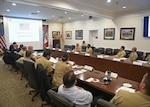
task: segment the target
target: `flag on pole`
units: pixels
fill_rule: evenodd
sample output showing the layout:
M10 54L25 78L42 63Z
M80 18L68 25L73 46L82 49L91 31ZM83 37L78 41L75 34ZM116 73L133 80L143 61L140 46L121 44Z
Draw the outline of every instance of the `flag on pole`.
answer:
M4 28L3 23L0 23L0 52L3 52L3 49L6 48L6 43L4 35Z
M49 44L48 41L48 25L43 25L43 31L44 35L43 33L44 39L44 47L47 48Z

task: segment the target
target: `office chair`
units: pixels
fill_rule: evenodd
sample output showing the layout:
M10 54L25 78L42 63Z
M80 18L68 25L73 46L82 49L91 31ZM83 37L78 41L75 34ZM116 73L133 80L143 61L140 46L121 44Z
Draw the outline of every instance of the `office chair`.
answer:
M32 92L36 92L35 93L32 97L32 101L34 101L34 97L38 95L39 93L39 88L37 78L37 73L35 69L34 62L29 61L27 60L23 60L24 67L28 74L28 83L30 87L34 89L35 90L30 90L29 93L30 95Z
M137 60L144 60L144 54L143 56L144 52L140 51L137 51L138 56Z
M112 104L109 102L103 99L99 98L96 102L96 103L95 107L118 107L116 105Z
M100 54L100 49L99 48L95 48L94 50L94 54Z
M82 52L86 52L86 46L82 46Z
M28 79L28 75L24 67L24 65L22 61L18 61L17 59L16 64L17 68L18 67L21 72L21 80L25 77L27 79Z
M104 52L105 48L101 47L97 48L100 50L100 54L104 54Z
M52 103L58 107L75 107L75 104L70 101L64 97L60 95L56 92L50 89L51 90L47 90L49 91L47 92L50 99Z
M106 48L105 54L108 55L112 55L112 50L114 49L110 48Z
M40 96L43 102L44 101L47 103L42 103L41 106L42 107L45 105L49 105L49 101L50 101L47 94L47 91L52 88L52 84L51 86L50 81L47 75L46 68L45 70L41 64L37 64L36 70L37 74L37 79L39 87L40 95Z
M125 50L126 54L125 57L128 58L131 52L131 50Z
M115 55L121 50L119 49L114 49L113 54L114 55Z

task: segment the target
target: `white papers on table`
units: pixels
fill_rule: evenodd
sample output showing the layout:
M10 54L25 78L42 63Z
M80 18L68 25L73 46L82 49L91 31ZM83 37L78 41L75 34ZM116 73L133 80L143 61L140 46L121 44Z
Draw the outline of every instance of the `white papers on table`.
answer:
M117 61L120 62L122 60L119 58L113 58L113 61Z
M66 51L69 53L72 51L68 50Z
M86 82L99 82L99 79L96 79L91 77L87 79Z
M79 54L79 52L74 52L75 54Z
M91 71L93 70L93 67L86 65L84 65L84 69Z
M74 71L75 76L76 75L86 72L88 70L82 69L80 70L78 70Z
M137 60L137 62L140 62L144 64L149 63L147 61Z
M52 48L52 50L55 50L55 48Z
M102 58L103 60L104 56L105 55L97 55L97 58Z
M48 60L53 63L57 63L58 61L54 58L52 57Z
M109 55L104 55L104 57L109 57Z
M85 56L90 56L90 54L89 53L85 53Z
M119 59L121 60L126 60L128 58L123 57L121 58Z
M118 73L111 72L110 76L114 78L117 78L118 77ZM108 71L107 72L106 70L105 75L108 75Z
M123 86L122 86L116 90L116 92L117 94L119 90L123 90L133 93L136 91L135 89Z
M83 66L75 65L71 67L74 69L76 68L77 69L83 69Z
M75 65L75 62L73 61L68 61L69 64L74 65Z
M133 61L133 64L136 65L142 66L144 64L141 62Z
M62 49L58 49L58 51L62 51Z

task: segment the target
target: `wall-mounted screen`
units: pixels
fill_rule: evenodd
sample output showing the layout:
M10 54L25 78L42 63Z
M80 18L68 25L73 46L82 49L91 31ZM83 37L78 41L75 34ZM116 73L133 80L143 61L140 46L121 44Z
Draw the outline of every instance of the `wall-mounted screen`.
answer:
M145 37L149 37L150 39L150 16L145 16L144 19L144 23L143 36Z

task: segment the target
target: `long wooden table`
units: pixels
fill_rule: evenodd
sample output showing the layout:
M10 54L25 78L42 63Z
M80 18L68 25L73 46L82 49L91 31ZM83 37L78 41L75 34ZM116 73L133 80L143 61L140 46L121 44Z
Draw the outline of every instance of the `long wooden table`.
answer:
M86 65L84 64L91 66L96 70L98 70L104 72L108 70L114 72L118 73L119 75L119 77L121 77L131 80L138 82L140 82L143 76L150 68L150 64L145 64L141 66L132 64L132 62L120 61L121 62L115 61L113 61L111 57L107 58L102 58L104 59L98 58L95 56L86 56L83 54L79 54L69 53L70 55L70 60L74 61L76 64L81 65ZM52 56L54 57L58 57L62 56L62 55L65 51L52 50Z
M88 71L85 72L77 75L77 79L78 79L77 85L78 85L86 89L87 90L91 91L94 96L100 96L109 101L115 94L117 89L121 87L123 84L124 83L128 83L132 84L132 88L135 88L133 89L138 90L139 82L141 80L135 79L139 81L135 81L132 79L128 78L128 77L126 73L132 72L130 71L124 73L125 75L125 76L120 77L122 76L119 75L123 74L124 70L118 68L119 67L123 67L127 69L127 70L130 68L126 68L127 66L131 66L132 70L133 69L138 69L139 66L136 66L132 64L120 62L116 62L109 59L101 59L97 58L94 56L85 56L81 54L78 54L70 53L70 60L72 60L76 63L80 65L85 65L85 64L93 66L93 67L98 70L93 70L92 72ZM112 78L111 83L109 85L105 85L103 82L102 78L105 77L104 71L105 72L107 70L111 70L112 72L112 69L115 70L118 70L119 76L118 78ZM52 50L52 56L56 58L56 57L60 57L65 52L63 51ZM87 82L86 80L91 77L94 78L98 79L101 81L99 82ZM144 75L146 71L144 73L140 75L140 79ZM135 75L135 73L133 70L133 74ZM130 75L132 73L128 74ZM126 76L127 76L127 78L125 77ZM125 65L126 67L124 67ZM117 69L115 68L117 67ZM143 69L142 67L141 69ZM132 77L134 77L133 75ZM109 65L110 64L112 65ZM133 68L132 67L133 65Z

